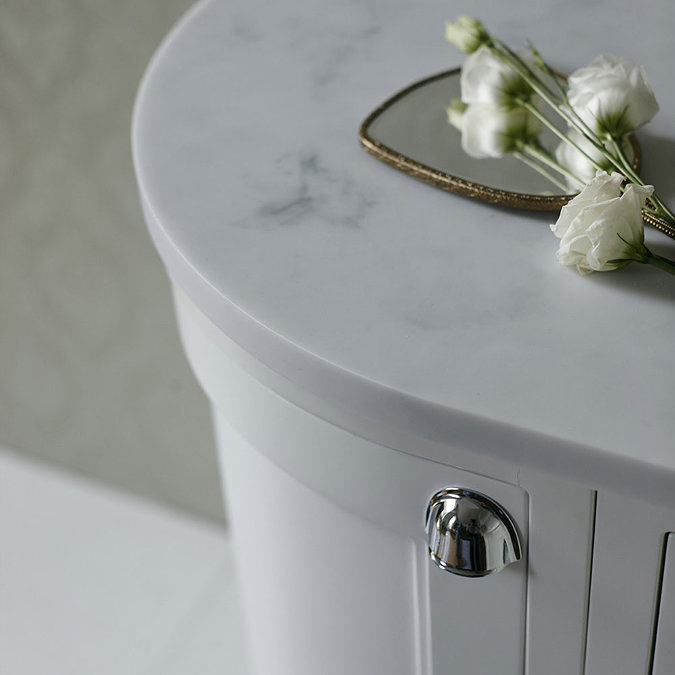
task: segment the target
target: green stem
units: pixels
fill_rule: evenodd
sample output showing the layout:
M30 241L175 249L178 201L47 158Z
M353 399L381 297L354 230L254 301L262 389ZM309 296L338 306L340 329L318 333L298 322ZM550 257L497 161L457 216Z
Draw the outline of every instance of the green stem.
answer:
M538 94L550 105L557 109L562 100L534 73L527 63L504 43L497 39L491 36L492 43L488 46L494 54L508 63L533 89Z
M618 160L618 165L617 167L626 178L629 178L632 182L643 185L645 184L635 171L624 151L622 141L611 136L609 136L607 141L611 146L614 151L610 154Z
M558 162L555 157L542 147L532 143L523 145L523 151L527 154L536 159L548 167L555 170L562 175L576 182L581 186L585 183L569 170ZM567 192L570 188L566 186L565 188Z
M675 226L675 216L660 198L656 194L652 194L649 198L649 200L654 202L657 207L658 215L662 218L672 226Z
M626 155L621 141L612 137L610 141L616 154L620 159L624 168L624 174L633 182L642 185L646 184L634 170L630 161ZM675 225L675 216L663 201L655 193L648 198L652 205L646 207L650 212L662 218L672 225Z
M503 60L515 70L550 107L567 122L575 127L589 139L598 149L603 150L602 144L594 133L579 117L569 105L566 93L562 95L557 94L547 86L522 58L504 43L491 36L491 42L488 46L494 54ZM545 64L544 72L552 72L551 67Z
M555 72L543 58L540 53L531 42L528 45L531 52L535 59L537 66L543 70L549 77L555 86L562 102L567 103L567 93L565 88L561 82L559 77Z
M598 170L602 170L603 168L596 160L589 155L577 144L573 141L562 131L555 126L535 105L528 101L519 101L520 105L538 119L553 133L561 140L569 145L578 151L590 162L592 166ZM579 182L583 184L583 180Z
M531 168L537 171L557 187L567 194L569 188L553 174L550 172L543 166L522 152L517 151L512 154L518 159Z
M649 250L646 259L638 261L649 264L670 274L675 276L675 262L661 256L654 254Z
M560 95L554 93L523 60L504 43L491 36L491 43L489 47L493 53L503 60L522 77L543 100L560 116L570 125L574 127L599 151L606 156L613 166L623 173L621 160L608 152L601 139L579 116L570 105L566 93L558 83L558 87L561 91ZM560 138L581 152L591 163L597 169L602 169L598 162L594 160L569 139L564 133L559 131L539 110L538 118L542 120ZM551 67L545 63L537 51L532 48L541 64L540 65L543 71L550 75L554 72Z

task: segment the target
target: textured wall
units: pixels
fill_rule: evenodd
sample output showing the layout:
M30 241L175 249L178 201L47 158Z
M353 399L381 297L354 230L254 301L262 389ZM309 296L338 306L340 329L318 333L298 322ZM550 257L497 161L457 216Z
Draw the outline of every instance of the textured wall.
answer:
M208 516L221 517L222 510L207 403L186 366L177 338L166 275L146 233L138 203L130 155L129 128L134 95L145 66L161 38L192 3L188 0L55 0L35 2L0 0L0 442L134 491Z

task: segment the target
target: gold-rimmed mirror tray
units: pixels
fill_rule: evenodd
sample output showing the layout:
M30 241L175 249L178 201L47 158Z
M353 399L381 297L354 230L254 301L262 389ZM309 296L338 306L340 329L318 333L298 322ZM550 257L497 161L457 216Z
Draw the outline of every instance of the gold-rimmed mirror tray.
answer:
M461 133L448 124L445 110L451 99L460 97L460 67L424 78L396 93L375 109L363 122L359 131L359 140L364 149L378 159L410 176L445 190L490 203L508 207L541 211L559 211L574 195L553 192L550 181L514 157L507 156L499 159L476 159L468 156L461 147ZM635 169L639 170L641 159L640 146L632 133L629 138L633 153ZM672 228L658 219L650 218L649 223L673 236Z

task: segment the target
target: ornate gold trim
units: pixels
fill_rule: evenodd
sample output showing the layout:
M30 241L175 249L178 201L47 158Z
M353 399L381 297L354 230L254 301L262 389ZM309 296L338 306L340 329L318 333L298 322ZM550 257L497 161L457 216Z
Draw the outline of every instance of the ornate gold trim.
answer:
M671 238L675 239L675 228L666 221L643 210L642 214L644 222L657 229Z

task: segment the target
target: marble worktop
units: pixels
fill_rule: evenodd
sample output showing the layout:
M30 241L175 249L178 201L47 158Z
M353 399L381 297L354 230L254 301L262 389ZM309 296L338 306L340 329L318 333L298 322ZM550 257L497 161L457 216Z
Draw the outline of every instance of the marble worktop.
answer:
M141 195L151 234L172 278L216 326L267 367L317 395L416 434L440 438L537 464L575 465L574 474L641 476L646 488L669 490L675 479L675 279L639 264L617 272L583 277L555 262L556 241L548 227L554 216L488 206L422 184L377 161L360 148L356 133L366 115L395 91L434 72L461 65L462 55L443 40L444 21L469 12L515 48L532 39L556 67L568 72L607 51L644 64L662 110L638 136L644 152L644 175L672 205L675 201L675 90L672 86L672 29L675 13L671 0L656 0L643 7L626 0L573 3L554 0L469 3L398 0L307 0L228 2L213 0L197 5L160 48L140 89L134 120L134 154ZM647 239L653 251L675 258L675 242L652 230ZM637 39L636 26L649 27L649 39ZM469 437L480 428L492 429L489 436Z

